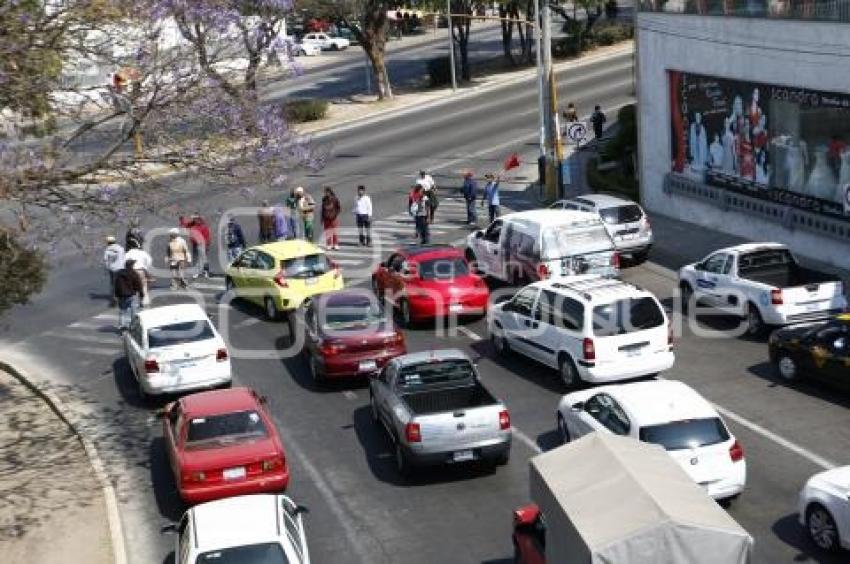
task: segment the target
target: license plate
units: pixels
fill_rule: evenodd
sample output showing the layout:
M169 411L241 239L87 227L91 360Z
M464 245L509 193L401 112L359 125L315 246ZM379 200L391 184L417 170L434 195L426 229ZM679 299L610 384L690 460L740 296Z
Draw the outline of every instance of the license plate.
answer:
M457 312L461 312L463 309L463 305L461 304L450 304L449 309L449 311L454 313Z
M226 480L232 480L243 479L246 475L246 471L244 467L237 467L223 470L223 478Z
M472 450L464 450L462 451L457 451L453 453L453 461L458 462L469 461L474 459L474 454Z
M358 367L358 372L367 372L376 371L377 367L376 361L372 360L367 361L363 361L359 362Z
M627 240L631 240L636 238L636 234L625 234L621 236L622 239Z
M626 356L629 357L633 357L640 356L642 353L642 348L635 348L637 349L626 350Z
M318 282L318 278L316 277L312 277L314 278L306 278L304 283L308 286L316 285Z
M805 311L810 312L816 311L820 309L820 304L815 303L817 304L806 304L804 305Z
M190 361L176 361L174 364L176 368L182 369L191 368L195 367L197 363L192 360L188 360Z

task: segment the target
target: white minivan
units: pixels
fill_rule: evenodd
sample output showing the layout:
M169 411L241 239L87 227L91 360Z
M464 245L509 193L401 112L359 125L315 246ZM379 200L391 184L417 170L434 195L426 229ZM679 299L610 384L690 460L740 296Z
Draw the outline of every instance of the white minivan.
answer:
M497 219L485 229L470 234L466 243L466 257L482 274L518 285L528 282L584 274L597 274L614 278L619 272L619 255L612 240L601 219L597 214L582 211L540 209L508 214Z

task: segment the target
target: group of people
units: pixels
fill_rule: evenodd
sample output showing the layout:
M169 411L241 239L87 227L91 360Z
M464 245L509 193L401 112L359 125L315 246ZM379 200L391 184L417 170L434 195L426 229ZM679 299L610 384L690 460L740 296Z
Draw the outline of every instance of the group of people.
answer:
M148 288L151 281L150 272L153 262L149 253L143 249L144 241L144 236L138 225L132 224L125 236L125 246L121 246L114 236L107 236L106 241L107 245L104 251L103 260L110 284L110 302L113 306L117 305L119 309L119 329L126 329L131 318L138 304L142 306L147 305L150 301Z
M428 244L430 240L430 230L429 226L434 220L436 210L439 205L436 183L431 175L421 169L408 196L408 212L414 220L415 236L421 244Z
M499 186L501 181L501 175L495 175L491 172L484 175L485 181L485 187L480 202L481 208L486 204L488 208L489 220L491 223L499 216L500 206ZM466 204L467 222L470 225L477 225L477 214L475 205L478 198L478 184L472 172L469 171L464 174L464 179L462 187L462 193Z

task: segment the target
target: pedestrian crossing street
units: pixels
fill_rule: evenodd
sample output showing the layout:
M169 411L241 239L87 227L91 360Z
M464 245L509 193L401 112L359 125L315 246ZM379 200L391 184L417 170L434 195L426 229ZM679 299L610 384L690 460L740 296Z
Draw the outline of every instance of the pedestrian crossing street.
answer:
M117 330L118 318L117 309L113 308L38 335L28 341L37 348L46 347L65 350L72 349L75 353L67 361L74 364L73 368L81 371L94 368L90 373L95 377L111 377L111 373L99 369L105 364L111 366L112 362L123 355L123 343ZM358 246L357 228L340 227L340 249L326 251L341 269L347 286L363 285L367 284L375 267L400 245L416 243L413 220L407 213L401 212L394 215L373 221L371 247ZM178 295L181 301L193 300L202 305L216 325L227 322L234 330L263 321L260 309L252 316L236 311L228 304L218 303L225 287L223 278L214 278L192 280L190 288L177 294L167 288L167 280L161 280L151 289L152 305L174 301ZM443 197L440 201L431 230L432 242L460 245L470 231L466 223L465 202L459 198ZM316 241L323 243L323 235L319 233Z

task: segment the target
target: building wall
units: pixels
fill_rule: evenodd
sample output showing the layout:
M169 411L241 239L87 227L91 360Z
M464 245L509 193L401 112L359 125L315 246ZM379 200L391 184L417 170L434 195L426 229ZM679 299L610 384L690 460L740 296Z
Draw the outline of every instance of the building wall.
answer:
M755 240L773 240L787 243L798 253L841 266L850 265L850 246L839 238L822 236L806 230L788 228L780 222L763 220L752 214L739 213L664 189L665 179L671 171L671 115L668 70L675 70L725 78L850 94L850 28L848 24L650 13L638 13L639 131L641 183L643 204L650 210Z

